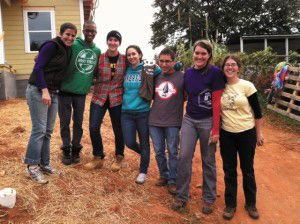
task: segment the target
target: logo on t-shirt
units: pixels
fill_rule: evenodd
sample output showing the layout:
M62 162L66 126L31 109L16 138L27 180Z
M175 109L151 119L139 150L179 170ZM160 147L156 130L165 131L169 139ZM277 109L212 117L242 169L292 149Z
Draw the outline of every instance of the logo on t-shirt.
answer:
M163 81L165 82L160 83L158 87L155 88L155 90L158 96L162 99L168 99L175 95L177 92L177 90L173 84L173 83L167 81Z
M199 93L198 98L198 106L201 107L208 109L211 109L212 107L212 97L210 88L203 91L204 92Z
M90 49L85 49L81 51L80 51L76 58L75 63L77 69L82 73L88 74L89 73L93 71L95 67L97 62L97 58L95 53Z
M223 93L221 100L222 104L221 103L222 109L223 110L232 110L236 111L236 108L234 108L236 99L238 95L239 94L231 93L230 92L225 90Z

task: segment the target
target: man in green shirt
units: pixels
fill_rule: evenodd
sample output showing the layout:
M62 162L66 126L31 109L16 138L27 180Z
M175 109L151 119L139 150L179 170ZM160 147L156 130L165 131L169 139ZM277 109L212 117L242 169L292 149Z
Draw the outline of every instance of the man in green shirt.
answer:
M72 163L80 163L80 157L79 155L82 148L81 141L83 131L82 127L86 96L90 90L94 76L97 74L98 60L101 53L100 49L95 44L93 41L97 33L96 25L94 21L88 20L84 23L83 27L84 41L81 37L77 37L72 46L72 54L67 72L67 78L63 81L59 95L59 103L60 131L61 137L63 142L61 148L63 152L62 163L69 166ZM73 114L73 129L72 140L71 142L70 124L72 112Z

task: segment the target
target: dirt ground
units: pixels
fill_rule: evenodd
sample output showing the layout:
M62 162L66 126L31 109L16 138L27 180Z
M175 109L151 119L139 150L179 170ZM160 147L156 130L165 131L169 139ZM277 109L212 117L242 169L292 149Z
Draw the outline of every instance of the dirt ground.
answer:
M88 122L90 95L87 99L85 114L83 143L84 148L81 154L81 164L77 165L65 166L61 164L61 153L59 149L61 142L59 134L59 119L57 119L51 143L51 159L53 166L62 171L62 175L50 177L48 185L39 185L29 180L26 174L23 159L31 128L31 123L28 108L24 99L17 99L0 102L0 170L7 172L0 180L0 189L11 187L17 191L17 200L16 205L13 209L0 208L0 223L120 223L258 223L275 224L279 223L290 224L299 223L300 205L300 135L279 129L276 125L265 120L263 130L265 138L265 145L257 148L255 158L255 169L257 185L257 207L260 213L260 219L256 221L250 218L244 208L244 201L241 173L239 169L238 207L234 218L230 221L223 220L222 215L224 207L224 186L221 156L218 149L216 154L218 179L217 190L218 195L214 213L210 215L202 215L201 210L202 176L199 146L197 147L193 164L193 173L190 190L190 198L187 209L179 213L171 210L170 206L174 199L164 187L156 187L155 183L158 177L158 170L151 144L151 162L145 185L135 185L134 180L138 174L139 158L135 153L126 148L125 159L122 168L119 172L113 173L109 168L113 161L114 149L114 140L108 114L106 115L102 128L102 133L106 155L104 168L88 172L81 167L92 158L92 150L88 132ZM6 217L1 217L1 212L7 212Z

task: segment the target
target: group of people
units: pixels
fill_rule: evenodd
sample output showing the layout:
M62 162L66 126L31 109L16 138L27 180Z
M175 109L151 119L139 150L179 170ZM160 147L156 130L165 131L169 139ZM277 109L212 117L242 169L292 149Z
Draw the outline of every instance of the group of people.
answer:
M238 153L243 177L243 186L245 197L245 207L251 217L257 219L259 214L256 208L256 187L254 171L254 157L256 145L262 145L264 140L261 128L261 112L255 87L251 82L238 78L242 68L241 60L235 55L228 55L224 60L222 68L212 65L213 53L211 44L206 40L199 40L194 44L193 59L194 65L183 73L176 63L175 52L167 48L163 49L158 56L158 66L150 65L143 60L143 53L138 45L128 45L124 55L118 51L122 41L122 35L115 29L107 34L108 50L103 54L93 41L97 33L96 24L88 19L83 26L84 39L76 37L77 29L72 23L61 24L60 36L44 43L41 47L26 89L26 97L32 121L32 129L24 161L31 179L44 185L48 181L44 174L54 174L59 172L50 165L50 142L57 111L60 119L60 133L62 141L62 161L64 165L76 164L80 162L81 140L83 133L82 127L86 96L90 92L91 84L95 82L94 90L90 106L89 129L93 152L93 159L83 166L87 171L103 167L105 155L100 129L104 117L108 109L115 138L115 159L111 167L112 172L120 170L125 156L124 151L125 146L140 155L139 174L134 182L141 184L145 183L150 160L150 145L149 138L151 137L159 172L159 177L155 186L167 186L167 190L176 197L171 207L174 210L182 210L188 202L193 160L196 144L199 138L202 163L203 183L202 194L203 202L202 213L212 214L216 197L216 162L215 157L216 145L219 140L225 178L225 207L223 215L224 219L231 219L236 211L237 191L237 155ZM150 99L141 94L141 89L145 86L153 87ZM72 138L70 128L71 116L73 116L73 129ZM187 99L185 116L183 116L184 103ZM138 143L135 137L138 133Z

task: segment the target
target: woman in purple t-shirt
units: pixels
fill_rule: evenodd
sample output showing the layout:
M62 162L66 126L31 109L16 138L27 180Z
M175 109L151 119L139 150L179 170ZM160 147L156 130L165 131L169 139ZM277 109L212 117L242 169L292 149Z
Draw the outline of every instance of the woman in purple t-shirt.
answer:
M202 211L205 215L212 213L214 204L216 197L216 165L215 158L216 144L219 138L220 103L220 99L225 86L222 72L218 67L211 65L212 57L212 45L206 40L199 40L194 45L194 51L193 56L194 66L186 71L184 75L184 87L188 96L188 100L186 108L186 113L182 121L180 151L176 191L177 193L176 200L172 206L172 210L179 210L185 207L189 197L189 187L192 171L192 162L197 140L200 139L200 148L202 161L203 179L203 192L202 190L203 206Z

